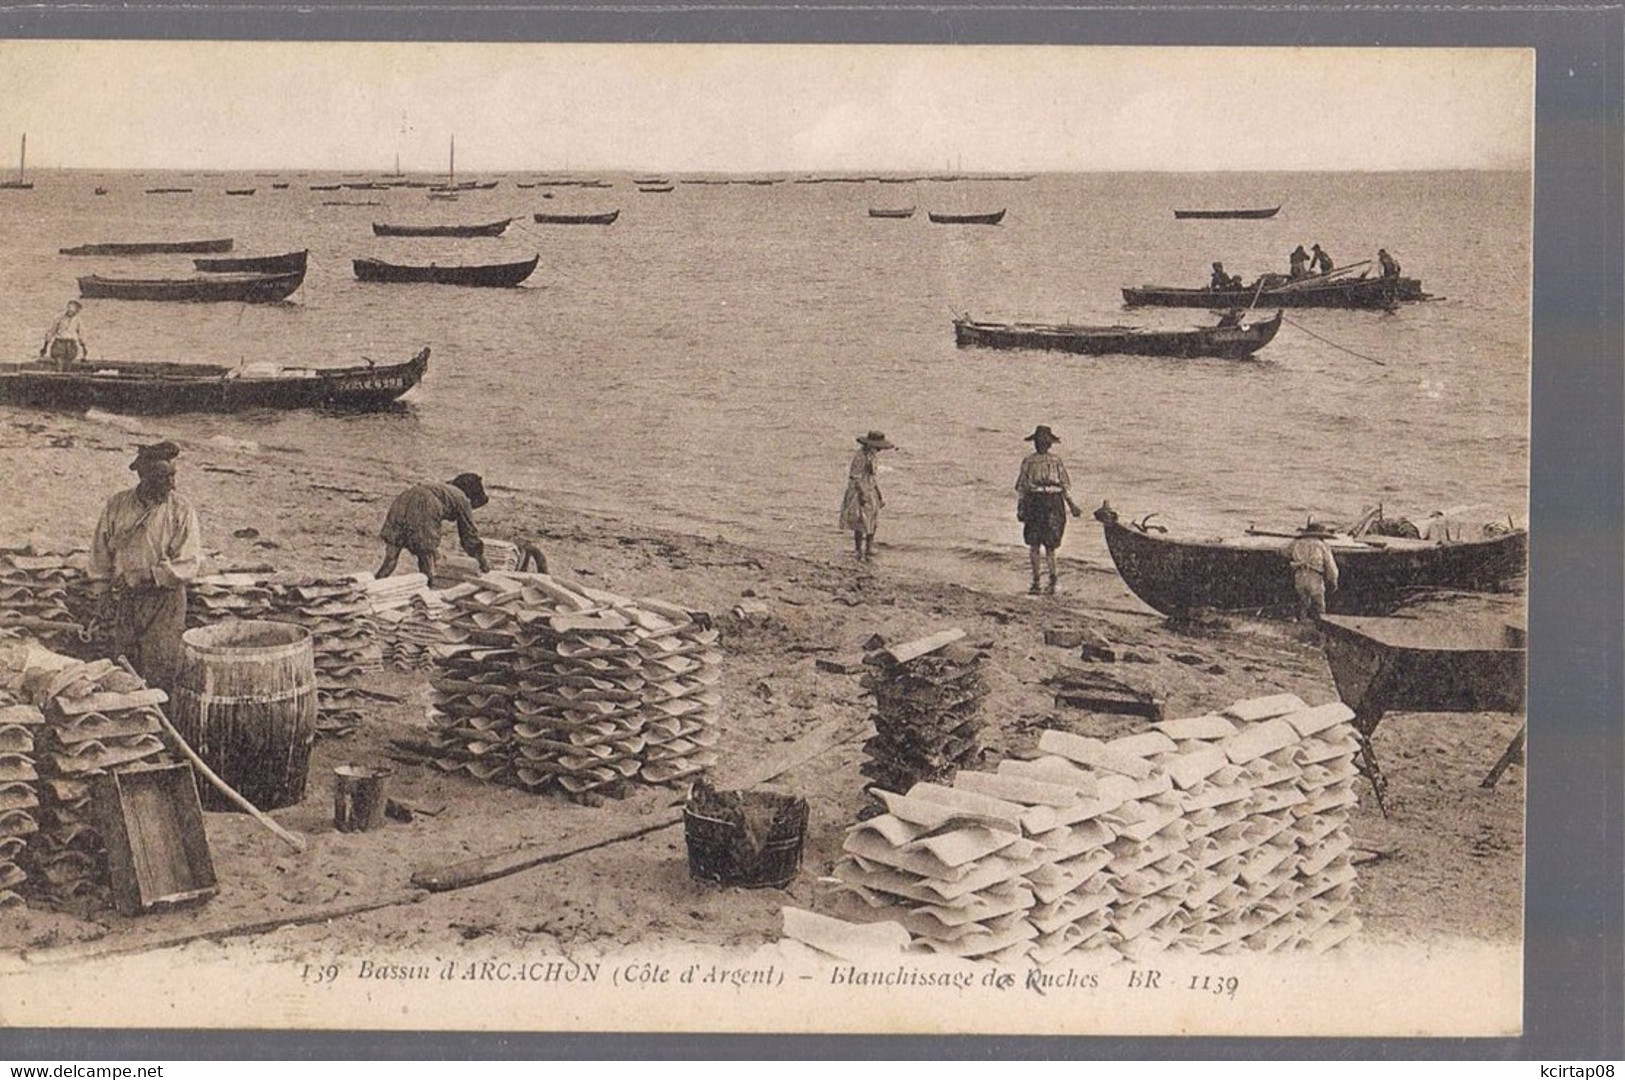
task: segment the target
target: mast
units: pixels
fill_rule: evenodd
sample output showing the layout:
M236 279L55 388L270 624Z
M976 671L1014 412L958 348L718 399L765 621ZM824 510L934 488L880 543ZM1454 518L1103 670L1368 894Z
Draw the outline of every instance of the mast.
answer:
M23 133L21 139L21 145L19 165L18 180L19 186L25 178L26 164L26 133Z
M455 187L455 134L451 135L449 167L447 187Z

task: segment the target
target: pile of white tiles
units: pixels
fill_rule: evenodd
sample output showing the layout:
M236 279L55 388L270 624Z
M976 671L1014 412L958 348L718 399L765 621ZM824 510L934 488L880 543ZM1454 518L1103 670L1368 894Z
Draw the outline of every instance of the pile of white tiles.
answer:
M629 611L638 628L637 648L643 659L645 740L640 778L652 784L678 783L693 778L716 764L717 720L721 699L716 687L721 677L721 654L716 647L720 636L714 628L703 625L683 609L657 601L640 600Z
M88 598L88 582L82 570L87 558L83 555L37 554L30 550L2 550L0 554L0 637L27 637L41 642L52 649L64 652L82 652L82 636L91 606Z
M464 773L486 782L513 783L514 701L518 694L516 666L521 614L542 602L544 594L518 583L493 577L457 586L440 594L451 612L440 642L429 649L433 662L429 679L433 692L429 714L434 752L433 764L443 771Z
M1356 933L1348 816L1356 801L1352 713L1341 702L1311 708L1292 694L1239 702L1217 713L1164 722L1144 733L1106 742L1055 731L1044 732L1034 761L1006 760L995 773L959 772L952 788L918 784L903 797L882 792L889 813L851 828L837 875L848 887L898 920L928 949L965 956L1026 957L1039 964L1084 957L1128 958L1168 949L1203 953L1325 951Z
M397 670L427 670L433 663L432 649L445 640L449 606L440 594L429 588L427 579L421 572L370 580L366 584L370 613L379 635L382 661Z

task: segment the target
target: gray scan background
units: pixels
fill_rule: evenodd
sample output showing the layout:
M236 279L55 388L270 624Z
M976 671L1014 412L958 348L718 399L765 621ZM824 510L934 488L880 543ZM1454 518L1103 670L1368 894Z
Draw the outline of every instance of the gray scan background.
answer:
M0 0L0 36L17 38L914 43L1308 46L1532 47L1537 50L1532 441L1529 715L1537 719L1528 762L1525 1035L1516 1039L1265 1039L1060 1037L826 1037L808 1036L53 1030L0 1030L0 1060L41 1062L215 1059L846 1058L1054 1059L1504 1059L1581 1064L1625 1058L1622 836L1625 832L1622 673L1622 461L1625 457L1622 190L1622 74L1625 70L1625 13L1618 5L1396 4L1391 6L1159 4L894 4L852 3L653 5L577 3L566 8L512 4L362 5L306 0L298 8L255 2L32 4ZM1440 987L1440 994L1472 995L1472 987Z

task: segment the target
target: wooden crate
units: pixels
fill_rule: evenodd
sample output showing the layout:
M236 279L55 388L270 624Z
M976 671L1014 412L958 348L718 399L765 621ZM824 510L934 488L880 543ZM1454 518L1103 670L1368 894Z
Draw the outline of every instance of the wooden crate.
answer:
M190 764L145 765L113 770L96 778L93 794L93 812L107 852L111 888L118 911L130 916L161 906L206 899L218 891L205 831L195 777Z

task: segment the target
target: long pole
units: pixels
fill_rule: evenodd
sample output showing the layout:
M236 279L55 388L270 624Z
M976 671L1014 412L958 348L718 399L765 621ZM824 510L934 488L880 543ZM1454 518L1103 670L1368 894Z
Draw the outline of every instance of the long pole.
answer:
M18 179L20 184L25 178L26 166L26 132L21 136L21 144Z

